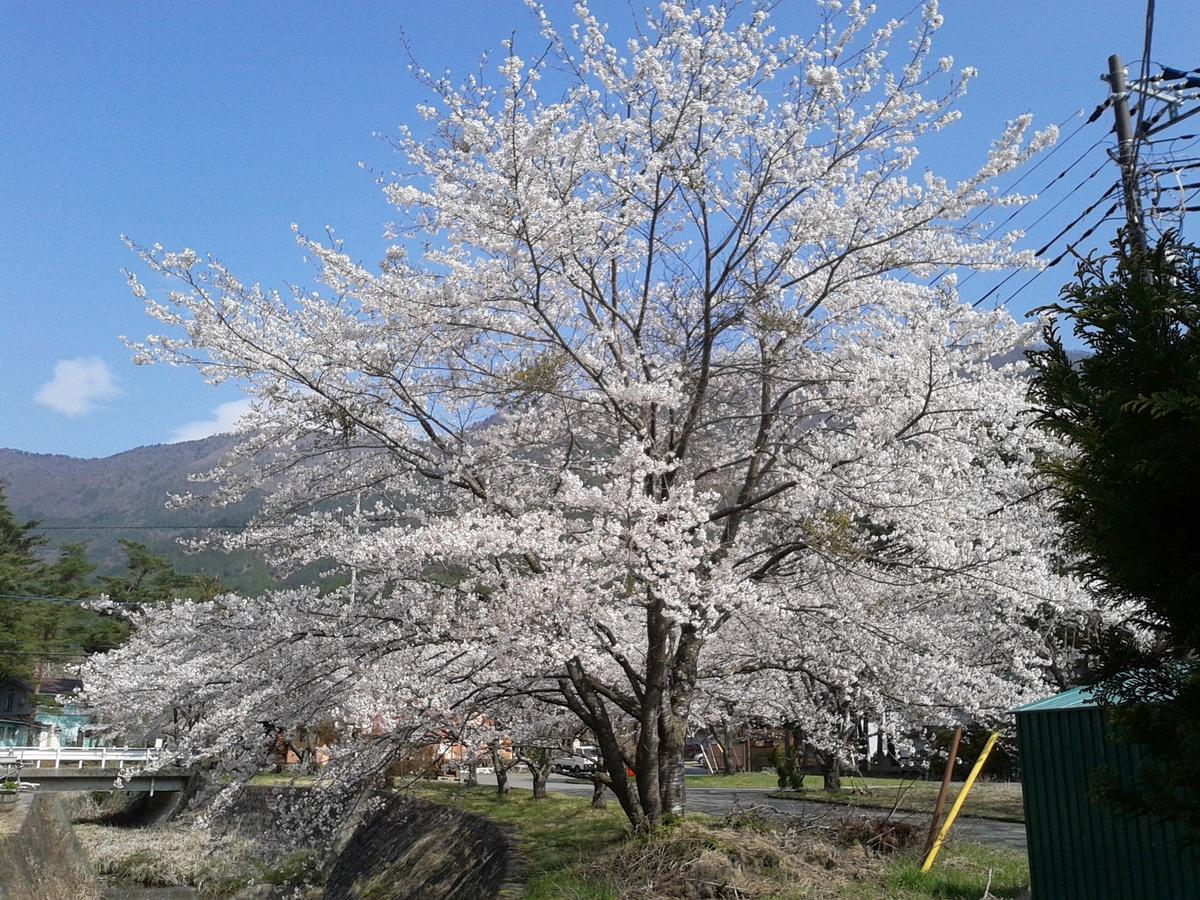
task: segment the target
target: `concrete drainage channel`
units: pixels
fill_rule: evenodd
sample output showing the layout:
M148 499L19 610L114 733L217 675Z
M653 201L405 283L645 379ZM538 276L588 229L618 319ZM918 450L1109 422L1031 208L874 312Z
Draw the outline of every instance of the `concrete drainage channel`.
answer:
M60 797L52 794L24 793L15 808L0 815L0 895L6 900L84 900L101 897L101 886L90 866L74 832Z
M512 834L497 824L463 811L406 797L392 797L377 810L367 815L337 858L326 883L325 900L362 896L380 900L487 898L519 895L524 873Z
M518 896L525 876L513 835L503 826L463 811L401 796L387 796L373 802L327 871L324 893L311 892L305 896L330 900L368 896L375 900L443 900ZM180 900L202 896L193 888L163 888L107 885L94 874L72 826L62 794L24 794L15 809L0 815L0 896L5 900ZM287 792L251 789L248 803L244 804L245 829L263 835L262 820L270 817L271 802ZM231 896L260 899L276 896L295 896L293 888L274 889L259 884Z

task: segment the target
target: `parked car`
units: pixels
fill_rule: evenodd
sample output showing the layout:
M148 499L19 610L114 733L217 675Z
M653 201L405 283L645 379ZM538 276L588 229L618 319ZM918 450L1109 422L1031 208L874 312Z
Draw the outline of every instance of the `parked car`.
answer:
M551 761L551 769L556 772L567 774L579 774L583 772L594 772L598 767L596 758L589 755L584 755L585 751L581 749L579 753L557 757Z

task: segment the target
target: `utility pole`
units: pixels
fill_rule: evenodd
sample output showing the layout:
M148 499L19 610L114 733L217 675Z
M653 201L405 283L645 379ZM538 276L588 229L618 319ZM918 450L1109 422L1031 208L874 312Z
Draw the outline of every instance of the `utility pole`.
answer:
M1118 160L1121 170L1124 198L1124 205L1131 242L1143 254L1147 248L1137 177L1134 150L1134 138L1128 102L1128 90L1120 55L1114 54L1108 57L1109 72L1107 78L1111 91L1112 104L1116 121L1116 132L1118 140Z

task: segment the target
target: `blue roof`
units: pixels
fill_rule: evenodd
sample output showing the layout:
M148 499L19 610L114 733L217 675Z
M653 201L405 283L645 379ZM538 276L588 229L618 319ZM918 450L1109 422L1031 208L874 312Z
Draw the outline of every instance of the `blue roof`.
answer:
M1092 694L1092 687L1079 687L1061 693L1017 708L1014 713L1044 712L1086 708L1096 706L1097 702Z

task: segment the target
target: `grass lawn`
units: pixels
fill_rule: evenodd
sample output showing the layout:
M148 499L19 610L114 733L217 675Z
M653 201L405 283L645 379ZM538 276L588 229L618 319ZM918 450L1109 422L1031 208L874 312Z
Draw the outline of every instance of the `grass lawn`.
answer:
M805 789L798 791L779 791L775 773L738 773L728 776L716 775L688 776L687 785L694 788L771 789L771 796L843 804L857 807L891 809L899 802L897 808L903 811L932 813L940 785L940 781L919 781L890 778L862 777L843 777L843 789L835 793L826 793L820 786L820 776L808 776ZM1021 784L1017 783L976 782L965 803L961 814L1023 823L1024 815ZM962 785L961 781L951 785L946 804L948 810Z
M531 792L514 789L504 798L498 798L494 788L485 786L471 788L451 783L422 783L414 786L410 793L434 802L455 806L516 827L520 846L529 870L526 898L545 900L552 898L618 898L616 891L601 878L582 876L576 871L597 858L613 851L623 842L627 833L626 821L617 804L611 801L606 809L592 810L588 801L554 794L534 802Z
M498 798L493 788L430 783L416 786L412 793L432 801L456 806L514 827L528 868L526 900L618 900L622 898L685 897L700 883L731 886L723 895L784 900L866 900L881 897L908 900L930 897L978 900L988 884L994 897L1018 897L1028 884L1028 870L1022 853L954 843L944 848L932 873L922 875L918 853L910 851L887 857L870 856L860 845L840 842L829 835L798 832L776 834L760 826L731 829L712 817L690 814L686 821L648 837L630 837L618 805L610 799L607 810L592 810L585 799L552 794L544 800L533 801L530 792L513 789L506 798Z
M276 773L260 772L251 777L248 783L253 786L260 787L312 787L318 783L318 775L299 775L287 773Z
M925 781L906 781L883 779L854 779L853 783L844 780L842 789L835 793L828 793L817 787L796 791L771 792L770 796L774 797L843 804L849 806L890 810L894 807L902 811L932 813L940 786L939 782ZM959 815L974 816L1019 823L1024 821L1022 791L1020 783L977 782L972 788ZM962 787L962 782L951 783L945 807L948 811Z
M741 772L728 775L687 775L686 780L687 786L701 788L778 789L776 774L772 773Z
M1025 895L1029 886L1028 864L1024 855L1013 850L970 844L946 845L929 873L920 872L922 859L919 853L907 852L890 860L883 882L883 893L843 894L844 900L860 897L865 900L882 896L897 900L913 900L930 897L952 900L977 900L982 897L1015 898Z

